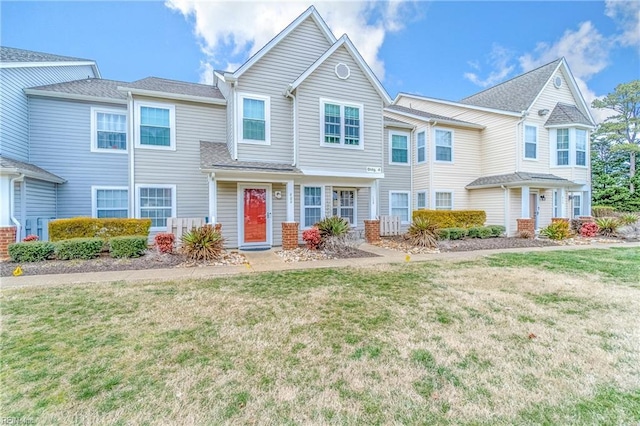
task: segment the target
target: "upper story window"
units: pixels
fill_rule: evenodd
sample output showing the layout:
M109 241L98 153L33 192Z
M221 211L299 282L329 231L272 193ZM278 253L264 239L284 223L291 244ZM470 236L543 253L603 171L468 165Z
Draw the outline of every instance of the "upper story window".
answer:
M321 99L321 117L322 127L321 144L327 146L338 146L342 147L362 149L363 145L362 140L362 127L363 105L350 104L326 100Z
M417 163L422 163L426 162L426 131L421 131L416 134L416 141Z
M127 134L126 113L121 110L113 109L91 108L91 138L92 140L91 151L96 152L107 152L126 153L127 147Z
M580 128L559 128L550 130L550 136L552 152L556 153L552 155L551 166L571 166L586 167L588 164L588 133L586 129Z
M556 151L557 165L560 166L565 165L569 165L569 129L557 129L556 140Z
M129 214L128 205L128 191L127 187L94 187L92 189L92 195L93 217L100 218L127 218Z
M524 149L525 147L524 157L528 159L537 159L537 127L528 125L525 125L525 140Z
M435 160L441 162L453 162L453 131L451 130L435 129Z
M238 97L238 102L237 113L238 121L239 141L244 143L261 144L270 145L270 97L258 95L240 93Z
M587 134L586 130L580 129L576 129L575 133L576 137L575 148L575 164L579 166L586 166L586 152Z
M142 148L168 150L176 150L175 106L166 104L141 102L137 103L136 126L136 148Z
M409 165L409 133L393 132L389 132L390 146L390 164L400 164Z

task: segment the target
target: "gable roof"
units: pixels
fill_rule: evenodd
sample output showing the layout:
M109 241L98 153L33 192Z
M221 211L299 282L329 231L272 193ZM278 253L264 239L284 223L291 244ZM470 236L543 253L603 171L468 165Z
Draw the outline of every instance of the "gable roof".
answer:
M82 65L88 65L93 68L95 76L100 77L100 73L95 60L60 55L15 48L4 46L0 46L0 68L11 68L26 67L49 66Z
M485 126L452 118L431 113L424 111L398 105L392 105L385 108L386 111L406 116L433 123L442 123L478 129L484 129Z
M592 124L576 106L560 103L558 103L553 110L545 123L545 126L567 125L574 124L583 124L588 126L592 126Z
M66 180L35 165L28 163L12 159L5 156L0 156L0 169L4 169L16 173L20 173L30 177L50 182L59 183L64 183Z
M314 6L310 6L307 10L300 15L293 21L282 31L272 39L250 58L234 72L230 74L237 79L264 56L283 39L308 18L313 19L331 45L336 42L335 36L331 31Z
M289 86L289 92L292 92L339 48L343 46L356 62L359 66L369 81L384 101L385 105L389 105L392 101L389 95L366 62L362 57L346 34L345 34L338 40L320 57L292 83Z
M165 97L184 100L225 105L226 101L224 97L217 87L210 85L201 84L172 80L155 77L148 77L134 82L121 84L117 89L123 92L131 92L135 94L157 97Z
M126 93L117 90L118 86L128 84L125 82L113 80L91 78L47 85L23 89L27 95L41 95L45 96L73 98L81 100L85 98L95 98L109 101L113 100L115 101L126 102Z
M472 189L496 187L503 185L508 186L516 186L537 184L545 188L550 187L575 186L575 183L567 179L551 174L523 172L515 172L513 173L481 177L468 184L465 188Z
M475 94L461 100L460 103L483 107L520 113L521 112L529 109L532 104L544 87L563 61L561 58L554 61Z

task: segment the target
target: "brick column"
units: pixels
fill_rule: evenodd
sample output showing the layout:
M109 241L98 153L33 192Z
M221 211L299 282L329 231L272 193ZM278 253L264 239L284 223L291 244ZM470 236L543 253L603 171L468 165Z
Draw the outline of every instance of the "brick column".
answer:
M299 244L298 242L299 240L298 228L299 224L296 222L282 222L282 250L292 250L298 248Z
M380 241L380 221L376 219L376 220L364 220L365 226L365 241L368 243L372 243Z
M7 227L0 227L0 259L8 259L8 245L16 242L16 236L17 228L14 226Z
M535 219L517 219L517 230L518 232L525 231L531 233L531 235L535 235Z

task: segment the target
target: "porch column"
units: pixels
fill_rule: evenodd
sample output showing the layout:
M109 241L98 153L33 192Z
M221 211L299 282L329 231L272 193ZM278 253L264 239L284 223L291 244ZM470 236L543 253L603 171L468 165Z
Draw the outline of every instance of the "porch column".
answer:
M559 191L559 217L564 218L568 217L566 213L567 209L567 194L566 190L563 186Z
M591 216L591 189L589 189L583 192L583 207L582 216Z
M528 186L522 186L521 191L521 218L530 218L530 204L529 206L530 201L529 199L530 195L530 191Z
M6 227L13 226L13 223L11 221L11 176L7 175L0 175L0 227Z
M286 181L286 222L295 222L294 207L294 181Z
M370 188L369 211L370 209L369 216L369 220L375 220L378 216L378 204L377 200L378 196L378 186L379 180L375 179Z
M209 223L215 225L216 225L217 221L217 183L215 179L215 174L211 173L208 180L209 192Z

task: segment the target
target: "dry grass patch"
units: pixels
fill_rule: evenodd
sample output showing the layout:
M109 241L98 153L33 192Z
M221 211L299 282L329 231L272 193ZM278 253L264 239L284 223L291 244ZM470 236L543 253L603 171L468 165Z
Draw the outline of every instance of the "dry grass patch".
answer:
M358 424L417 423L440 424L585 423L630 423L640 421L640 356L637 349L640 290L625 276L609 279L597 274L563 273L546 268L507 265L501 258L466 264L409 264L360 269L294 271L200 281L131 285L119 283L108 286L78 286L2 291L2 367L1 371L3 416L33 419L41 423L66 423L82 418L95 424L140 423L219 424L230 423ZM597 252L598 261L606 263L606 256Z

